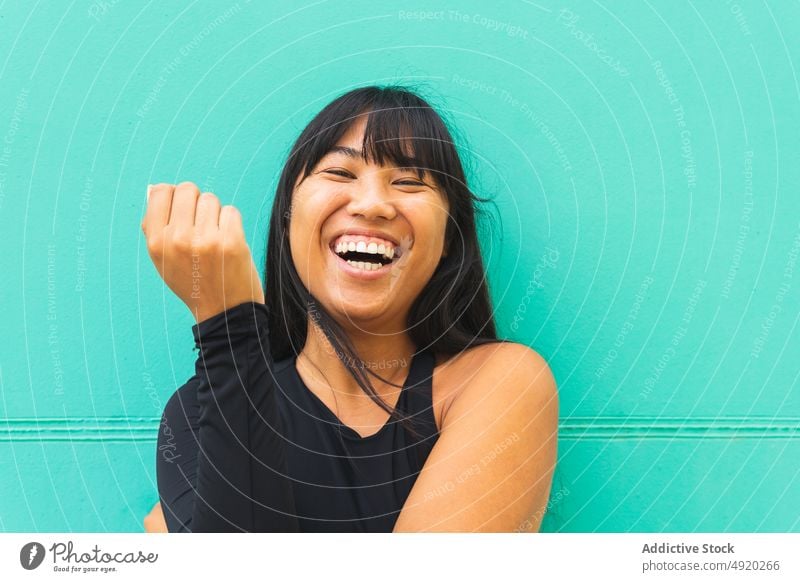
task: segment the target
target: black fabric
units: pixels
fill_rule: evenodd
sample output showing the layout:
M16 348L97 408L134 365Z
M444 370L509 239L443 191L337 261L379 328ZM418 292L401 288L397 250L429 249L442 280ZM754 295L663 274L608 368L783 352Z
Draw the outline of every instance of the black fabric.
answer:
M272 363L266 332L266 306L248 301L192 327L198 354L194 376L175 392L165 406L158 437L157 472L159 495L169 531L219 532L236 531L282 532L391 532L408 494L438 437L431 402L431 381L435 357L428 351L416 352L413 358L396 408L410 415L421 437L414 437L392 418L376 433L365 438L343 423L304 384L295 367L296 357Z

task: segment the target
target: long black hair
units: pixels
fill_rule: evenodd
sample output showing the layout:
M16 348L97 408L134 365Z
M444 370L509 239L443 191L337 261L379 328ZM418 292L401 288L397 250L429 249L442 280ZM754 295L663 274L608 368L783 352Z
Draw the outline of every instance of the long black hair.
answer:
M294 187L300 174L304 180L361 114L368 114L362 149L366 160L382 165L391 162L397 166L416 168L420 179L427 170L446 195L450 209L445 232L445 253L430 280L411 306L407 323L408 334L418 350L430 349L435 354L451 356L475 345L500 341L497 337L487 282L476 229L476 202L487 202L469 189L457 148L443 119L428 103L412 90L398 85L359 87L338 97L319 112L305 128L293 145L279 180L272 209L266 253L265 292L272 357L276 361L297 356L305 344L309 318L325 335L338 356L364 392L414 434L418 434L409 418L393 409L380 398L372 386L368 374L376 375L361 360L347 334L303 284L295 268L289 246L289 227ZM404 142L413 144L413 153L404 147Z

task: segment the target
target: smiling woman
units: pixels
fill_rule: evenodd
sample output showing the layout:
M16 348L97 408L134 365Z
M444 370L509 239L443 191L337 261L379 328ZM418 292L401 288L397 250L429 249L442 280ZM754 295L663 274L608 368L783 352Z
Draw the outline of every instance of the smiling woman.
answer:
M526 531L536 531L548 498L556 455L558 405L554 379L545 361L530 348L497 338L475 224L475 203L483 201L469 190L456 147L444 122L428 103L408 89L392 86L359 88L342 95L322 110L297 138L282 173L273 205L267 251L264 296L242 234L239 213L188 183L157 187L143 225L158 272L195 313L194 336L199 352L194 376L172 396L166 407L159 442L171 453L157 457L160 503L148 517L147 530L204 531L513 531L526 522ZM200 292L188 293L187 273L202 268Z

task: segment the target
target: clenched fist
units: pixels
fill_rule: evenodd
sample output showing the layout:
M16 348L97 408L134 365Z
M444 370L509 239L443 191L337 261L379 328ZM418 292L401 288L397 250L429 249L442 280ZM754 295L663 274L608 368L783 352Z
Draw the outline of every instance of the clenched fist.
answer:
M264 303L264 295L259 276L246 241L240 213L233 205L221 206L217 197L211 192L201 193L193 182L182 182L176 186L171 184L157 184L150 187L148 204L142 228L146 238L149 255L160 275L170 289L187 305L198 323L230 308L249 301Z

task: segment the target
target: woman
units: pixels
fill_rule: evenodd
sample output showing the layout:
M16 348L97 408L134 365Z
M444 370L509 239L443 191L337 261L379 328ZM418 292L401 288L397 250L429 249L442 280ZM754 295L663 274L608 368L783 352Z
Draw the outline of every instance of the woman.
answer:
M295 142L281 176L272 211L266 259L265 298L237 210L189 182L151 186L143 228L151 257L164 281L188 306L198 321L192 329L199 352L194 375L166 404L159 435L158 484L161 501L145 520L147 531L514 531L522 525L536 532L548 498L556 456L558 403L554 379L545 361L529 347L497 339L475 225L475 197L468 188L459 156L444 122L426 101L404 87L357 88L333 100L310 123Z

